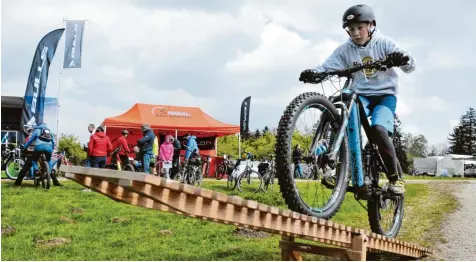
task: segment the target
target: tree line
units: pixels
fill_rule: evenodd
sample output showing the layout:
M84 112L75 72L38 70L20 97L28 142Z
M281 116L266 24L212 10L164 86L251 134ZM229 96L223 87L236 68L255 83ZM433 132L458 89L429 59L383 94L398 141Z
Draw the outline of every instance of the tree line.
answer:
M427 140L423 134L416 134L406 133L401 130L401 120L396 116L394 129L393 140L395 147L397 156L404 172L408 173L415 157L439 156L443 156L447 154L453 154L476 155L476 110L470 107L467 112L461 116L459 122L448 136L448 144L429 145ZM249 152L253 154L256 159L267 159L274 153L276 140L277 129L265 126L263 129L257 129L242 136L241 153ZM71 161L75 164L79 164L86 156L77 136L62 133L58 144L59 150L65 150ZM238 138L237 134L218 138L218 156L227 155L233 159L238 159ZM297 143L301 143L308 138L295 134L293 137L293 146Z

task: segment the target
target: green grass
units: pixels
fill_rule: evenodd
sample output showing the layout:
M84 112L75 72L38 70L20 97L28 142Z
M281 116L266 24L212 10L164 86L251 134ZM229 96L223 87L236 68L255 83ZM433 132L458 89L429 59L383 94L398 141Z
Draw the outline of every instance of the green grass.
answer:
M32 181L26 181L21 188L12 187L12 181L2 180L2 228L12 225L17 231L9 236L2 236L1 260L280 260L279 236L272 235L264 239L253 239L237 236L232 233L235 227L167 213L116 202L98 193L81 191L82 187L74 182L66 181L63 187L52 187L49 192L32 187ZM436 233L445 213L455 208L456 202L449 191L438 191L428 185L412 184L407 187L404 225L399 239L432 246L441 236ZM356 202L351 194L347 194L346 198L341 208L333 220L350 226L369 229L366 211ZM266 193L254 194L250 193L240 194L243 198L252 199L265 204L287 208L276 184L273 189ZM48 240L57 237L62 237L71 240L67 244L55 247L41 247L36 245L38 240ZM238 194L227 190L225 181L204 181L204 187L230 194ZM303 254L304 260L327 260L330 258L313 255ZM62 216L73 219L76 223L70 223L60 220ZM170 230L172 235L161 234L160 230ZM114 218L121 218L121 222L113 223ZM80 209L84 212L74 212Z

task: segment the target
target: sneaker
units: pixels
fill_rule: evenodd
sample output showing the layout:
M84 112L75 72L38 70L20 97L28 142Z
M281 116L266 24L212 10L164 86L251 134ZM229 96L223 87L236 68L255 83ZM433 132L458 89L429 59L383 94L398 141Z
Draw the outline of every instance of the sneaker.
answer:
M400 179L393 181L389 182L387 190L390 193L396 195L401 195L405 193L404 181L401 179Z
M54 182L54 186L63 186L63 184L59 183L57 183L55 184Z
M321 181L322 184L326 186L326 187L330 189L334 189L336 184L336 177L334 176L324 176Z

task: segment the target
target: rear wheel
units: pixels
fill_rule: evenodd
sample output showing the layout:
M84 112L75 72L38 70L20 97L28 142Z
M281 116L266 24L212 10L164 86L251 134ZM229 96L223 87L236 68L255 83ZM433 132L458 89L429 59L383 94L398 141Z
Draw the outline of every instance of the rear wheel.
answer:
M236 170L234 170L228 177L227 181L227 185L228 189L233 190L236 188L237 184L237 178L235 176Z
M223 163L219 165L217 170L216 173L216 178L217 180L221 180L226 172L226 168L224 164Z
M41 163L42 167L41 179L42 187L45 189L49 189L50 187L51 179L51 175L49 163L45 160L44 159Z
M322 152L315 149L326 143L328 148L337 139L341 122L341 118L337 109L327 98L320 94L313 92L308 92L298 96L288 105L281 118L279 123L276 146L276 169L281 191L286 203L291 210L301 213L325 219L331 218L340 207L346 192L348 177L348 153L347 138L345 134L334 163L325 158L327 151ZM314 165L316 174L313 179L299 180L294 179L293 151L296 144L300 144L301 148L304 149L303 155L309 165ZM333 176L335 182L333 188L321 182L328 177Z

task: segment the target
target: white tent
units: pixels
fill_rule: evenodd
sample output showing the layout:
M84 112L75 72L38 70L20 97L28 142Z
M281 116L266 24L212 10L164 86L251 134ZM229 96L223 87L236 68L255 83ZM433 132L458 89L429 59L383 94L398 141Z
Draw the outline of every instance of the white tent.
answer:
M415 174L418 175L422 174L425 175L434 175L437 171L437 162L445 157L437 156L431 156L433 157L418 158L414 158L413 162L413 166Z
M474 157L469 155L461 155L449 154L443 158L438 161L437 166L436 176L446 175L451 177L454 176L464 176L464 170L465 160L466 162L470 159L474 159Z

